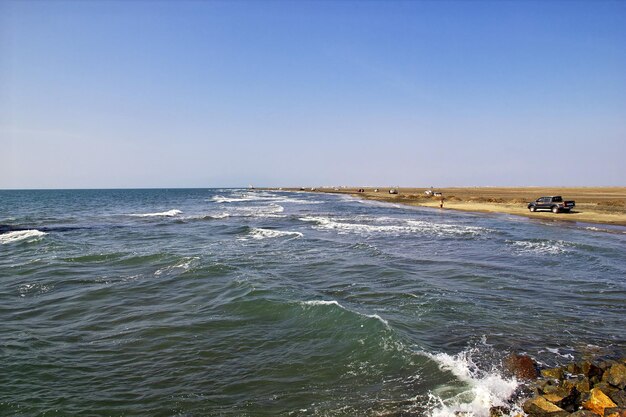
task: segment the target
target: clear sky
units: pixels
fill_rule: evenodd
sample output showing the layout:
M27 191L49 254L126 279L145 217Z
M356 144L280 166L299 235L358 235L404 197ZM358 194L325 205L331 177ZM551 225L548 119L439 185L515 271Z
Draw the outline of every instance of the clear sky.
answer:
M626 1L328 1L24 1L0 0L0 188L69 188L351 185L449 186L498 185L626 185Z

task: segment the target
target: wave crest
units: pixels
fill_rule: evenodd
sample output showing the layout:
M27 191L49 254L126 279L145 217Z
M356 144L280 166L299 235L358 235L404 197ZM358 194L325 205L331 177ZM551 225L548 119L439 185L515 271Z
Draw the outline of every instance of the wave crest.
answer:
M148 213L136 214L132 214L129 216L138 217L173 217L178 215L182 213L182 211L177 209L173 209L168 211L162 212Z
M39 240L48 233L33 229L31 230L27 230L13 231L0 235L0 244L7 244L25 240L32 242Z
M443 387L440 391L429 394L430 411L429 417L446 417L459 415L475 417L488 417L490 413L490 408L496 406L506 406L520 384L515 377L508 379L501 374L496 368L486 372L479 369L473 358L478 352L478 348L471 348L454 355L450 355L443 353L433 354L424 352L425 355L437 362L441 370L450 372L466 386L455 390L455 395L449 397L445 394L450 392L449 387ZM522 410L514 406L511 415L515 415Z
M481 227L442 223L436 223L418 220L406 220L383 217L363 220L371 222L375 224L359 223L351 222L355 219L343 219L318 216L308 216L300 218L301 221L316 223L315 227L319 229L337 230L341 233L385 233L395 234L408 233L419 233L444 237L445 236L467 236L474 237L489 232L489 230Z
M303 237L303 234L301 232L289 231L283 231L271 229L258 228L254 228L250 231L249 235L252 239L256 239L258 240L270 238L290 237L294 239Z

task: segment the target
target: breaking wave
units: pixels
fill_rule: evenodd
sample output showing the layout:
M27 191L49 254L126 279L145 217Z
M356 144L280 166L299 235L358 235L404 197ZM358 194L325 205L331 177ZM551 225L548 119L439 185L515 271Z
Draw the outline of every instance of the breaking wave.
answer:
M372 219L380 224L355 223L351 221L355 219L334 219L327 217L316 216L301 217L300 220L308 222L316 223L316 228L322 229L337 230L344 233L352 232L359 233L420 233L441 236L477 236L489 232L489 230L481 227L429 222L416 220L405 220L389 218L384 218ZM396 222L396 224L388 224L392 221Z
M509 401L521 383L515 378L507 378L496 368L487 371L481 370L473 357L479 354L479 348L473 347L454 355L442 353L433 354L424 352L426 356L437 362L441 370L450 372L464 385L457 387L440 387L429 394L429 417L447 417L460 415L470 417L489 417L491 407L504 406L510 406ZM511 415L515 415L521 412L520 406L514 405L511 411Z
M27 230L13 231L0 235L0 244L7 244L26 240L27 241L32 242L40 240L44 236L48 234L38 230L32 229L34 230Z
M178 215L182 213L182 211L177 209L173 209L168 211L162 212L149 213L135 214L130 214L130 216L137 217L173 217Z
M224 203L243 202L259 200L259 198L249 197L250 196L232 197L226 197L218 195L219 196L215 196L209 201L213 201L219 203Z
M280 205L273 203L267 206L260 206L244 207L238 208L236 213L241 216L248 217L285 217L281 214L279 214L284 212L284 207Z
M275 238L285 237L298 238L303 237L303 233L292 231L283 231L270 229L258 228L254 228L249 232L249 237L253 239L262 240L260 239Z

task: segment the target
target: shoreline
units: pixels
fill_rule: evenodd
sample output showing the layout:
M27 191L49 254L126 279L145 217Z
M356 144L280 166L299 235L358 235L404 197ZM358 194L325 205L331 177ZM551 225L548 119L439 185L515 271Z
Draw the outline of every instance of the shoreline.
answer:
M336 194L346 194L365 199L420 207L439 208L442 197L444 198L443 210L454 210L467 212L509 214L544 221L558 221L575 222L613 226L626 226L626 187L471 187L434 189L443 196L426 196L424 192L430 188L394 188L399 193L389 194L390 187L374 187L358 188L339 188L319 187L317 188L282 188L286 191L318 192ZM527 208L527 203L543 196L562 195L565 200L576 200L576 208L570 213L553 213L548 211L530 212Z

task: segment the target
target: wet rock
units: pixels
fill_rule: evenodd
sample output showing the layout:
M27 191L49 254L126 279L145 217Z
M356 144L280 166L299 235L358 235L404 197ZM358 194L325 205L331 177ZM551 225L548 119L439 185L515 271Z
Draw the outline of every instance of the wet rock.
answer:
M526 401L523 405L523 409L529 416L534 417L566 417L570 414L565 410L548 401L543 396L539 396Z
M534 361L529 356L525 355L511 354L504 362L505 370L511 375L519 379L524 379L529 380L536 379L538 375L536 365Z
M551 379L547 379L549 380L538 380L535 385L539 394L542 394L554 392L554 391L559 389L560 387L559 381L555 381Z
M616 392L620 390L619 389L611 385L606 382L600 382L596 384L595 383L594 387L599 389L606 395L610 397L611 394Z
M570 363L565 368L567 372L573 375L580 374L581 372L581 370L577 363Z
M606 408L604 411L604 417L626 417L626 408L621 408L617 407L615 408Z
M509 416L511 411L509 407L503 406L495 406L490 408L490 417L502 417Z
M554 390L550 393L542 395L544 398L554 404L561 408L571 412L577 410L577 402L579 397L579 393L573 386L567 387L562 386Z
M550 378L554 379L559 380L563 379L564 375L563 369L561 368L551 368L549 369L545 369L541 370L541 373L542 377L546 378Z
M576 380L575 379L574 385L576 388L580 393L589 392L591 388L590 382L588 378L586 377L582 377L581 375L581 377Z
M612 385L622 390L626 388L626 365L616 363L609 368L604 372L602 380L607 382Z
M604 371L605 371L618 362L617 362L613 360L604 360L597 363L598 368L599 367Z
M626 408L626 391L622 390L617 390L615 391L607 394L611 399L617 406L622 408Z
M591 379L595 377L597 377L601 378L603 373L603 370L599 367L593 363L589 361L583 361L579 366L583 375Z
M605 411L604 417L626 417L626 408L614 407L616 408L606 408Z
M568 417L597 417L599 416L591 411L587 410L582 409L584 410L579 410L569 415L571 416Z
M604 410L607 408L612 408L617 406L604 392L598 388L593 388L590 392L589 399L582 403L583 408L592 411L600 416L604 416Z

